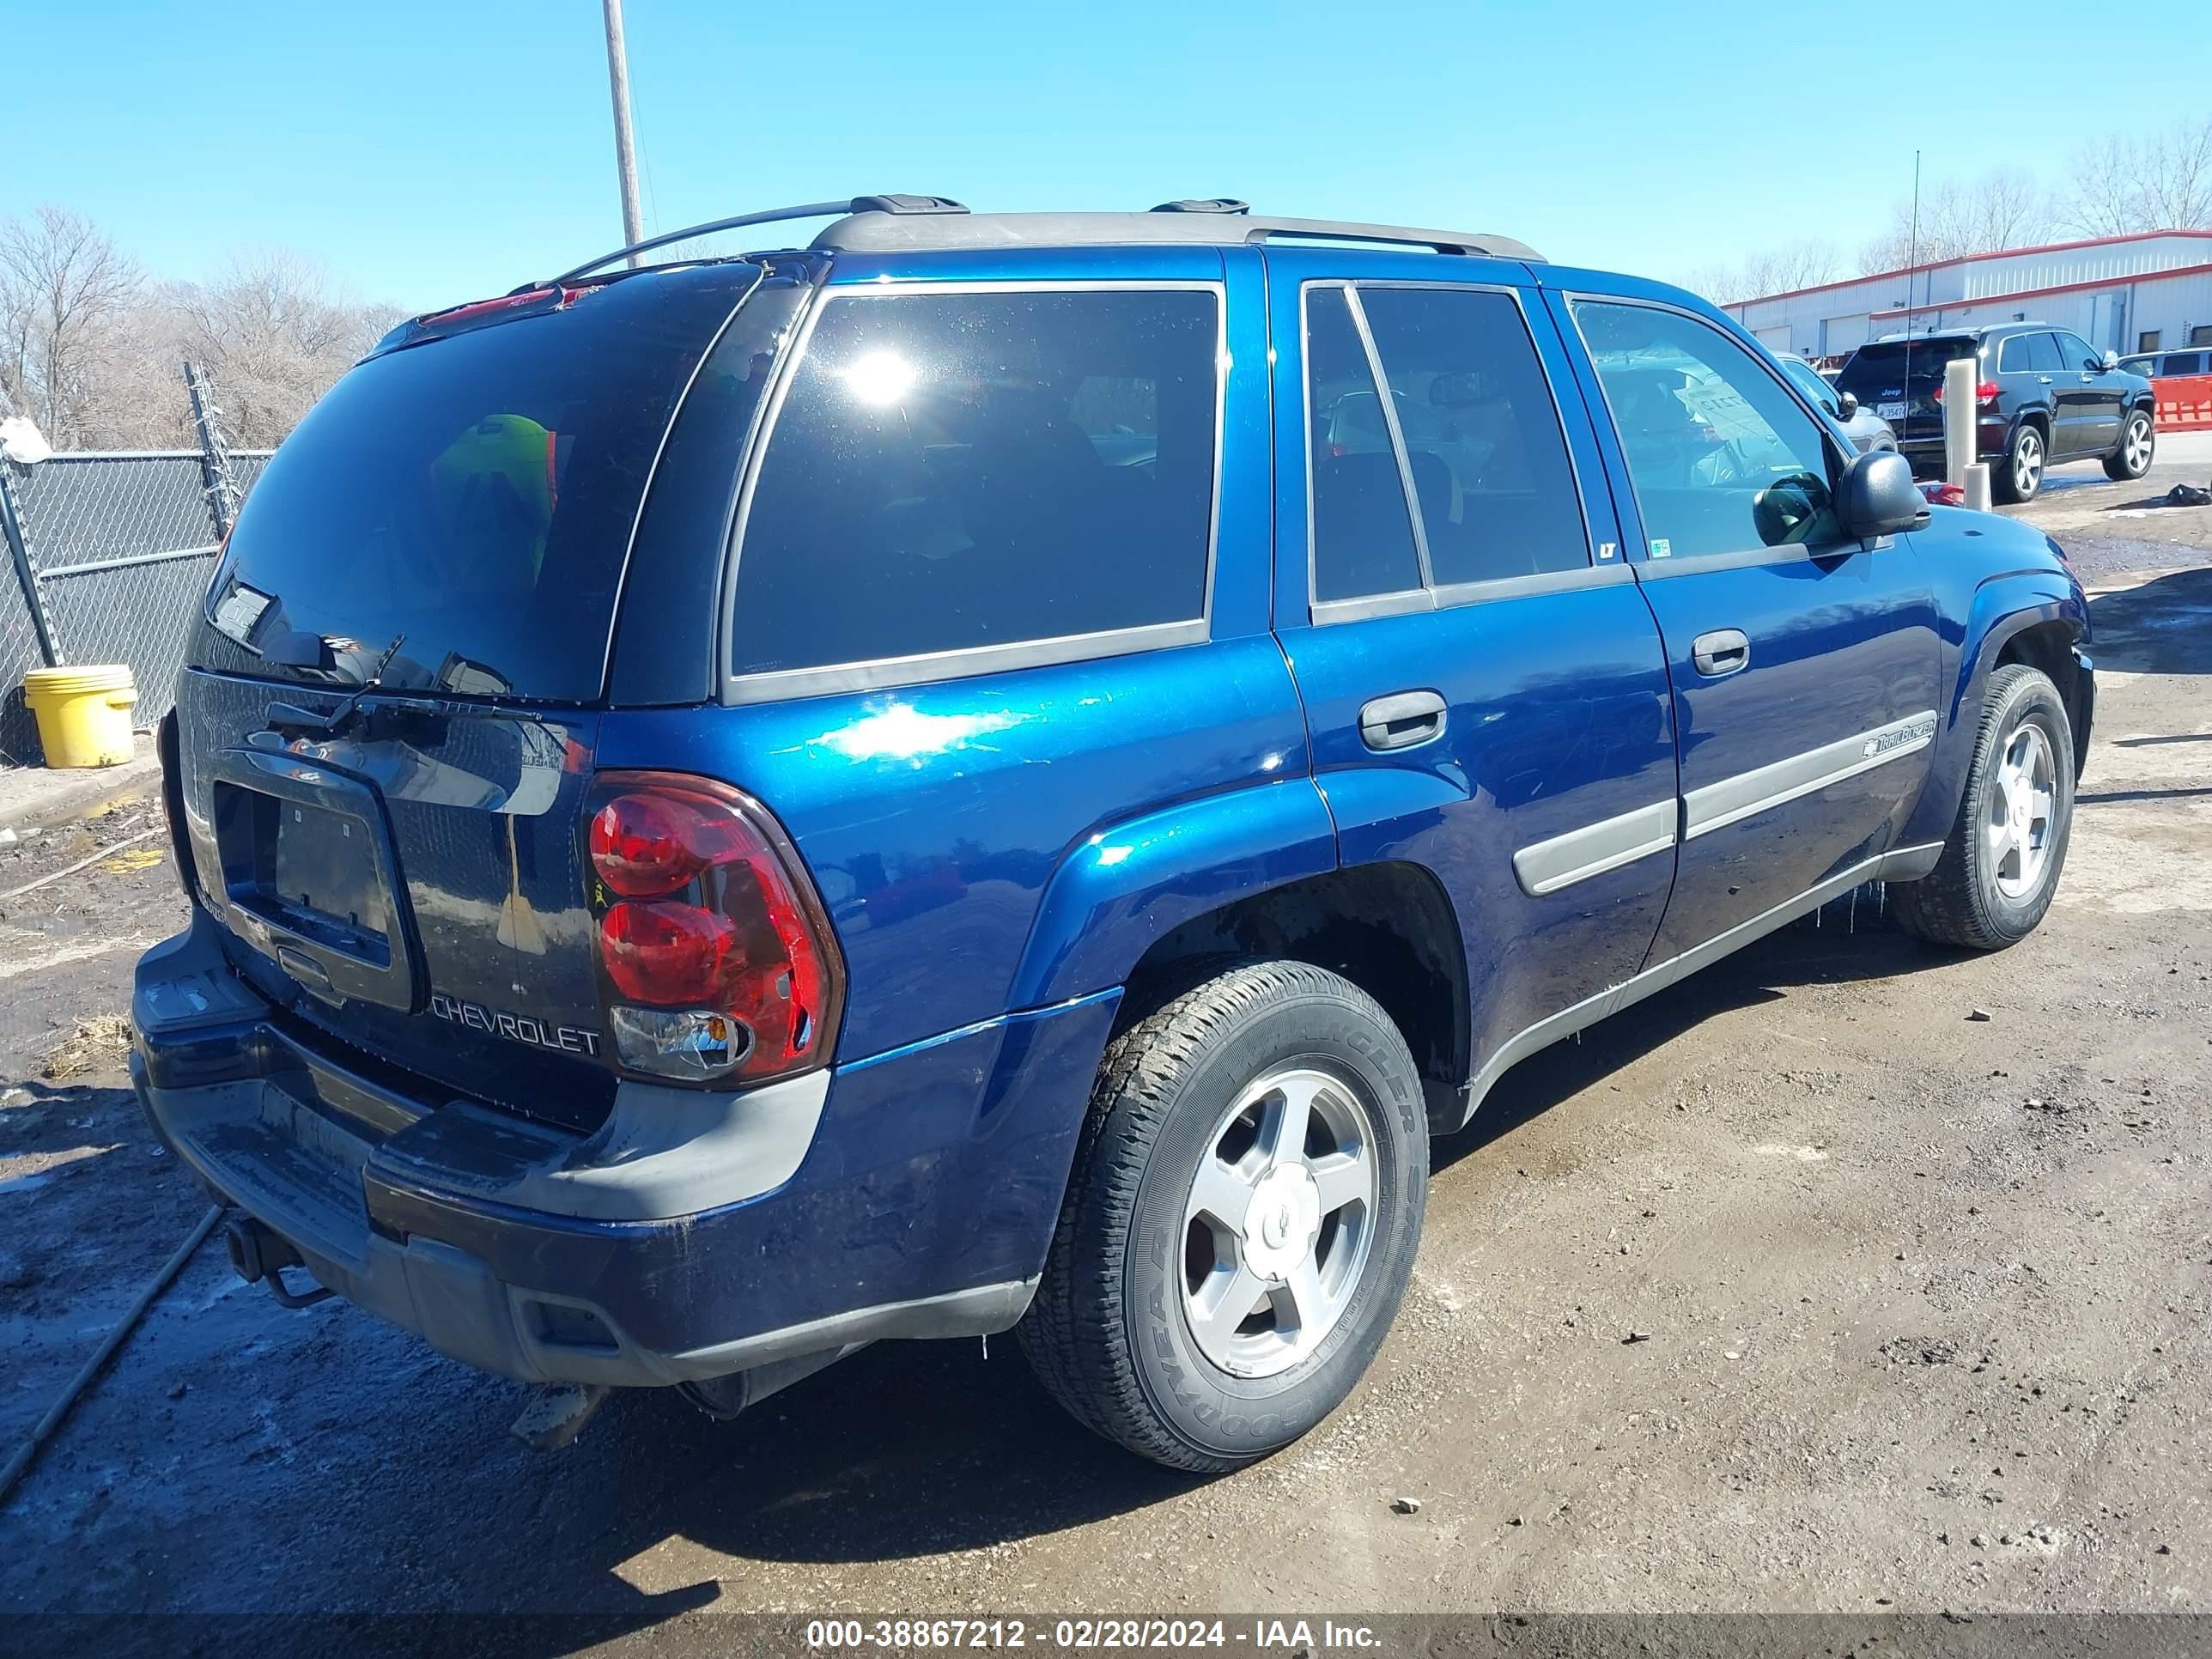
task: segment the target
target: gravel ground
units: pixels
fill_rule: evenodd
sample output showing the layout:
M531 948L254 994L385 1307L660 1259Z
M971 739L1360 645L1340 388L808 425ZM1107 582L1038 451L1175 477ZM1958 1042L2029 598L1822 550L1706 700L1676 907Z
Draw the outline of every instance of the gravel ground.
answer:
M678 1617L717 1612L1341 1609L2203 1610L2212 1599L2212 509L2115 517L2150 485L2069 485L2023 515L2060 525L2096 598L2101 707L2063 886L2042 931L1996 957L1929 951L1893 930L1869 889L1511 1073L1471 1131L1438 1146L1427 1235L1407 1306L1370 1381L1308 1441L1252 1471L1200 1482L1138 1464L1063 1420L1027 1376L1012 1342L880 1346L725 1425L657 1394L617 1398L567 1453L532 1455L506 1435L521 1391L469 1372L340 1303L285 1313L204 1248L0 1514L0 1611L589 1612L673 1650L726 1645L727 1628ZM97 1017L125 1008L131 959L182 912L159 836L0 908L0 1431L12 1445L203 1207L149 1137ZM0 893L159 822L143 802L0 854ZM503 1645L568 1644L502 1624Z

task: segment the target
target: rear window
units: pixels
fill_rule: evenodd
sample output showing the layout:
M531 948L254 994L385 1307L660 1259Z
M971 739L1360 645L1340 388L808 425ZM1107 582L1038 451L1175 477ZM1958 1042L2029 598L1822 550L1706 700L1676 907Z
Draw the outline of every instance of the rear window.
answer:
M732 672L742 675L852 665L1194 621L1204 615L1213 509L1219 335L1217 295L1208 289L836 293L826 301L771 433L747 510L732 621Z
M460 694L590 702L601 694L612 611L638 507L673 409L733 305L759 274L752 266L730 266L611 283L556 313L518 318L394 350L356 367L323 398L270 460L244 507L210 598L210 622L277 673L343 684L361 683L383 659L386 685ZM769 367L764 351L717 359L728 398L757 398Z
M1937 337L1872 343L1859 348L1839 372L1837 388L1852 392L1863 404L1874 403L1884 392L1894 398L1910 392L1923 396L1942 385L1945 365L1954 358L1975 356L1978 349L1972 337Z

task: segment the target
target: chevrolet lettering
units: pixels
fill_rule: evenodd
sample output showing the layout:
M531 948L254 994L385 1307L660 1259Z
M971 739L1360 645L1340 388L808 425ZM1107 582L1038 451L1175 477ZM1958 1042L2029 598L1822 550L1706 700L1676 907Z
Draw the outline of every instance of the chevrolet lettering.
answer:
M431 994L428 1011L436 1018L520 1043L595 1057L599 1053L599 1034L592 1030L549 1024L530 1017L487 1008L481 1005L455 999L442 993Z

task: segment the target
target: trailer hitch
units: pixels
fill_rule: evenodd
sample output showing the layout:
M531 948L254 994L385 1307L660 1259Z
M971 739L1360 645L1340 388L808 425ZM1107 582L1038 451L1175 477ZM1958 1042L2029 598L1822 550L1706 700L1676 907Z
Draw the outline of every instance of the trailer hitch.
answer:
M251 1218L232 1218L224 1225L224 1237L233 1268L246 1283L264 1283L276 1301L287 1309L302 1309L317 1304L336 1294L331 1288L319 1285L305 1292L293 1291L282 1276L285 1267L306 1267L295 1248L264 1224Z

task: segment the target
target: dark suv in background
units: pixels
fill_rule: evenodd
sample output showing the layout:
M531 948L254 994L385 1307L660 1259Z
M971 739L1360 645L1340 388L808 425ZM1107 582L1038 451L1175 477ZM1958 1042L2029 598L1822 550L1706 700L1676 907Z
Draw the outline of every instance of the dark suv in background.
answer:
M2099 352L2079 336L2045 323L2021 322L1875 341L1857 349L1838 374L1838 392L1850 393L1896 431L1900 452L1925 476L1941 473L1944 459L1942 389L1946 364L1962 356L1978 359L1978 456L1990 464L1992 493L2002 502L2024 502L2037 495L2050 464L2097 458L2114 480L2140 478L2150 469L2154 447L2154 398L2148 379L2118 369L2116 354Z

